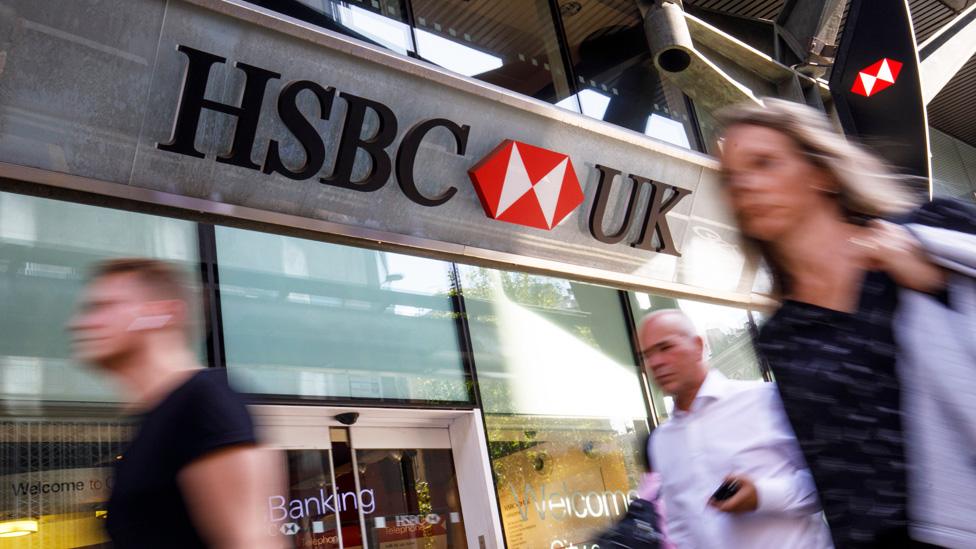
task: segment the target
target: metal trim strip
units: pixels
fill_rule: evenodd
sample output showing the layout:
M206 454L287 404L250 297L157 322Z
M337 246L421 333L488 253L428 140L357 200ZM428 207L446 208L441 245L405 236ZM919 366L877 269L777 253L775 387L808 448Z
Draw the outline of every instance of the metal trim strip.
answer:
M179 195L20 165L0 162L0 177L50 187L93 194L146 204L163 206L198 214L215 223L222 224L221 220L236 219L253 222L263 226L291 228L321 235L332 235L377 248L429 256L503 269L517 269L545 275L569 277L576 280L610 286L620 289L649 292L679 298L692 299L722 305L768 310L776 305L775 301L763 295L705 289L674 282L650 280L642 277L526 256L342 224ZM0 179L0 191L5 187Z

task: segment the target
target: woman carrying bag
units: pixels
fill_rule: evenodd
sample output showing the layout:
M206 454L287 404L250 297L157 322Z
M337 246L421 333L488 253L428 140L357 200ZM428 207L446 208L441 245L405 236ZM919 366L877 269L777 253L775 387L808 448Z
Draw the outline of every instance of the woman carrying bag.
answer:
M897 547L933 544L976 546L976 497L945 499L945 492L932 492L931 479L913 474L909 493L907 446L912 467L927 468L934 458L916 449L946 442L950 432L975 429L971 408L957 397L976 391L976 377L952 379L967 361L972 368L973 324L941 339L952 344L913 342L905 334L934 316L954 318L961 294L955 283L973 276L958 255L976 257L971 240L961 239L954 262L938 260L926 239L911 228L923 226L970 238L976 231L976 212L958 202L936 201L917 206L912 196L879 160L835 132L824 115L806 106L779 100L766 100L764 106L748 105L723 112L722 183L745 240L758 250L773 277L773 292L782 304L763 326L756 346L773 370L786 411L815 480L836 547ZM919 377L942 378L956 394L941 402L939 411L921 407L913 385ZM954 472L976 482L971 442L960 437L958 444L969 449L953 461ZM914 502L934 498L955 508L955 513L922 513ZM934 383L923 385L924 394L946 398L947 388ZM951 347L952 356L933 361L921 359L920 343L931 358ZM951 518L957 514L970 518L963 524ZM909 295L927 307L910 306ZM939 435L918 433L921 426ZM946 370L945 360L957 365Z

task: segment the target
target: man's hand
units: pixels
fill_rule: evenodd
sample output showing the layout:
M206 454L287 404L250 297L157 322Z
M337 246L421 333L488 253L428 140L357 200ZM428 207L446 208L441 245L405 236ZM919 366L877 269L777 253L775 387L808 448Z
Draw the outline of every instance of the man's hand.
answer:
M727 500L721 501L710 499L708 503L720 511L728 513L742 513L755 511L758 507L758 494L755 484L750 480L743 476L730 475L725 480L736 480L739 484L739 488L737 492Z

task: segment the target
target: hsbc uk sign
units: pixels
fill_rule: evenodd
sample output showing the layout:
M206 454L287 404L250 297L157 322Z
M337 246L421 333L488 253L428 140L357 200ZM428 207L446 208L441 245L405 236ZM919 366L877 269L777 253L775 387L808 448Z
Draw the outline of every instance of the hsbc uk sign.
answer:
M429 133L436 129L450 133L454 154L465 158L472 127L443 118L422 119L401 133L396 113L383 103L307 80L288 81L281 87L276 100L277 117L302 149L304 158L300 165L284 157L282 144L274 139L258 144L257 131L269 82L283 77L279 73L239 61L233 66L245 76L239 104L221 102L206 97L213 66L227 63L227 58L180 44L177 50L185 56L187 64L170 140L155 145L159 150L197 158L207 158L196 146L202 114L208 110L234 119L235 125L229 151L215 157L214 161L298 181L316 178L319 183L363 194L381 190L393 176L405 198L416 204L434 209L456 198L459 188L448 184L435 191L417 182L417 155ZM586 201L573 161L565 154L506 138L488 155L474 163L468 174L487 217L550 232ZM622 242L634 231L638 235L627 243L638 249L680 256L665 215L692 191L629 173L630 191L622 203L623 217L614 228L607 228L608 220L621 218L608 211L614 186L623 179L622 170L594 163L599 178L586 224L590 236L608 245ZM343 100L346 109L336 150L330 152L309 116L299 107L300 95L314 98L320 120L329 121L336 103ZM365 174L354 178L355 168L364 158L369 162ZM321 174L328 153L335 159L331 173ZM264 152L262 161L254 161L255 148ZM367 119L371 117L378 121L369 133ZM631 231L636 222L640 230Z
M486 213L492 219L551 230L584 202L584 195L569 156L512 140L505 140L468 172ZM621 171L597 164L595 167L600 173L596 196L589 218L588 228L593 237L604 243L615 244L623 240L630 232L642 187L647 184L651 189L644 213L640 237L630 245L640 248L680 256L675 246L665 214L676 206L680 200L690 194L689 190L664 184L636 175L630 175L632 184L624 219L619 227L609 232L604 229L612 188ZM655 245L652 237L656 234L659 239Z

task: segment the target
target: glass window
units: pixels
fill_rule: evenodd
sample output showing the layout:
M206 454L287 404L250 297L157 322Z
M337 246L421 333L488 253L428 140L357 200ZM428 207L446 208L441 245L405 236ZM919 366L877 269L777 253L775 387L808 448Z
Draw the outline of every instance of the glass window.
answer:
M89 269L94 262L112 257L135 256L164 258L182 265L198 280L199 254L196 225L190 222L53 200L0 192L0 300L3 310L0 320L0 398L14 401L39 399L55 401L117 401L118 396L101 375L71 361L69 337L64 327L72 314Z
M254 0L257 4L391 50L395 52L424 60L465 76L473 77L517 92L550 102L556 102L572 95L566 69L563 64L556 29L547 0L497 0L490 2L471 2L467 0L412 0L409 4L396 0L370 1L306 0Z
M683 92L662 80L651 60L641 16L634 0L580 0L562 4L561 17L573 66L582 113L650 136L682 147L700 150Z
M49 547L56 548L101 547L108 542L104 527L106 504L111 488L111 464L131 435L131 428L128 424L112 420L83 420L67 418L15 419L0 419L0 527L10 535L0 536L2 546L9 549Z
M358 435L346 428L329 428L331 449L290 449L286 450L289 478L289 491L269 498L269 515L275 530L284 534L287 547L332 549L364 547L363 535L369 547L381 549L463 549L467 547L453 454L450 449L408 448L358 449L353 446Z
M434 547L449 549L467 549L453 456L451 449L370 449L356 451L356 462L360 477L360 483L371 496L371 507L363 507L366 525L366 533L370 548L400 547L407 549Z
M508 548L560 547L584 544L624 513L644 470L642 445L647 433L647 411L619 292L612 289L548 277L463 266L460 271L486 425L491 459Z
M415 50L413 39L407 20L407 14L403 0L250 0L255 4L354 38L406 55Z
M520 93L550 102L556 102L572 95L562 60L557 33L548 0L496 0L488 2L472 2L468 0L411 0L419 56L441 66Z
M559 14L554 14L548 0L502 0L475 2L468 0L371 0L251 0L257 4L391 50L529 96L687 148L703 150L694 127L695 123L683 92L661 79L651 59L638 6L633 0L583 0L560 3ZM564 58L573 65L567 69Z
M216 236L226 361L232 379L248 392L316 397L463 402L471 401L469 380L462 362L452 298L454 288L451 263L218 226Z
M688 315L697 328L705 343L706 358L710 366L732 379L754 380L763 379L762 372L754 350L752 336L753 330L749 311L742 309L684 299L678 299L639 292L628 292L637 327L642 319L651 312L664 309L678 309ZM649 377L656 415L660 421L669 417L673 409L672 397L666 397Z
M113 257L132 256L164 258L184 267L196 281L199 271L199 248L195 223L22 195L0 192L0 361L0 530L18 536L3 540L2 547L98 547L108 542L104 529L106 503L111 487L110 466L132 433L129 424L114 418L120 396L102 375L71 360L70 339L65 328L93 263Z
M718 140L720 132L720 125L710 112L702 108L698 104L694 104L694 108L702 136L704 149L707 153L714 156L718 156L720 152Z
M340 549L338 519L341 509L336 509L336 503L341 504L344 493L337 491L329 449L288 449L286 454L288 477L288 493L269 497L269 518L278 530L289 537L289 547L317 547L321 549ZM354 490L346 502L352 500L356 505L350 505L350 511L356 513L363 496ZM348 528L349 534L355 535L359 529L358 525ZM289 524L295 524L299 527L294 532Z

